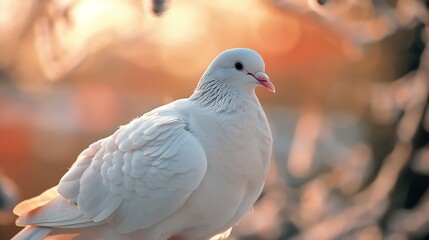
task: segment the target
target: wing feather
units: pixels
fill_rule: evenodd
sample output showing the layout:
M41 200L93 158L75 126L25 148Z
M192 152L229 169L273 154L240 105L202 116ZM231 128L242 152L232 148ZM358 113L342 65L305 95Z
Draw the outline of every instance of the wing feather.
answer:
M185 121L178 117L169 115L163 115L153 111L120 128L112 135L92 144L80 154L71 168L64 176L57 187L51 188L39 196L20 203L13 211L19 216L17 223L21 225L33 224L40 226L58 227L67 228L92 226L109 222L120 232L126 233L150 227L176 211L180 208L190 195L199 185L205 175L207 164L205 153L201 145L187 128Z
M30 199L25 200L20 203L13 209L13 213L19 216L23 215L23 214L39 207L45 204L53 199L58 196L58 194L56 190L56 187L52 187L41 194L40 195Z
M174 116L163 116L153 112L132 121L130 124L123 126L112 135L93 144L86 150L81 153L77 161L62 179L58 187L58 193L70 202L76 204L84 216L95 222L108 222L114 226L121 232L129 232L150 227L176 211L199 185L203 178L207 167L207 162L204 150L198 141L186 128L186 124L181 118ZM80 223L75 221L75 225Z

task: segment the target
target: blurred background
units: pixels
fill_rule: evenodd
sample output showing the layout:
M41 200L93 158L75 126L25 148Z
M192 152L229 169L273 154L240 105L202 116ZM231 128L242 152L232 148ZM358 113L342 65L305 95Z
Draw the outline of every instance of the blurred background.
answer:
M175 0L167 2L162 0L59 0L28 1L0 0L0 239L9 239L18 231L11 210L17 201L34 196L57 183L82 150L91 143L112 133L121 125L157 106L191 94L204 70L216 55L227 48L246 47L255 49L264 57L269 75L277 90L275 95L261 89L256 90L269 119L274 136L274 151L271 168L264 192L253 209L232 232L231 239L239 240L298 239L335 239L380 240L429 239L429 110L428 106L429 52L425 47L428 40L428 0L239 0L233 1Z

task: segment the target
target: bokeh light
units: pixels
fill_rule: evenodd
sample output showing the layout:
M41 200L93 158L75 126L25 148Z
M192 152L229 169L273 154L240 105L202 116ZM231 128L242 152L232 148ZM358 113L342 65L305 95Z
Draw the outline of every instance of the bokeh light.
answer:
M429 209L429 111L428 104L429 54L425 47L428 37L428 0L370 0L337 0L238 0L234 1L176 0L167 2L167 9L159 15L153 13L152 1L112 0L62 0L28 1L0 0L0 149L0 199L6 199L8 204L0 204L0 239L8 239L19 230L13 223L12 206L18 201L38 194L57 183L82 150L91 143L112 133L121 125L158 106L190 95L208 64L219 53L227 48L246 47L255 49L264 57L268 74L276 87L276 95L258 88L257 93L267 114L274 138L272 166L263 193L251 212L231 231L231 239L428 239Z

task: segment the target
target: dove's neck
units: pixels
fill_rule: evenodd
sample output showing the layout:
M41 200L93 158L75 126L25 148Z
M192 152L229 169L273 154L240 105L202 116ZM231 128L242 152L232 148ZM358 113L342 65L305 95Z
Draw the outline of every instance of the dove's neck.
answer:
M258 101L254 91L241 91L235 88L230 87L226 85L226 80L222 79L214 74L206 73L202 78L198 84L194 92L189 99L198 103L217 112L221 112L228 113L234 112L241 108L247 103L251 102Z

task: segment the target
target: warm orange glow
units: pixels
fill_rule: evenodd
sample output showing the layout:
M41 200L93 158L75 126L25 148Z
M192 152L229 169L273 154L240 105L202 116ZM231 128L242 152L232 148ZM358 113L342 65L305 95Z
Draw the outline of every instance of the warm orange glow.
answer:
M255 24L257 26L254 30L253 34L257 43L259 47L268 52L277 54L282 53L284 54L296 47L302 36L302 32L301 25L297 19L292 17L284 16L279 15L281 14L277 14L273 16L266 16Z
M64 240L72 240L76 238L79 234L77 233L72 233L68 234L61 234L61 239ZM46 240L54 240L58 239L58 236L54 235L50 236L49 236L44 239Z
M200 1L180 1L172 2L169 10L160 18L148 14L143 17L142 31L141 35L146 40L141 51L153 52L156 57L141 60L143 66L157 61L161 64L166 71L173 76L194 81L203 71L213 57L222 50L235 47L249 47L254 48L262 54L271 66L282 67L281 64L291 64L295 73L301 74L301 66L310 62L315 64L319 61L336 66L340 63L342 58L341 52L348 50L349 45L343 44L343 40L339 36L329 31L320 31L321 25L312 19L296 13L280 11L265 3L257 0L235 1L241 7L233 7L230 1L218 1L214 2L198 0ZM318 58L326 58L326 52L329 52L329 61L325 61ZM147 49L147 44L153 45L156 49Z
M146 15L143 21L144 23L142 27L144 32L151 35L147 36L151 39L155 38L158 43L168 47L169 46L179 46L190 42L194 42L206 34L207 28L207 15L204 14L206 10L201 6L188 1L179 1L172 3L174 7L168 10L168 12L160 18L152 15Z
M69 49L78 48L86 44L88 40L92 40L92 44L96 44L94 47L98 48L105 45L113 40L112 37L106 38L94 38L99 35L108 33L111 34L115 37L122 37L131 36L140 22L140 11L130 4L129 3L125 4L120 0L112 0L108 1L98 0L88 0L77 2L71 13L71 24L67 24L66 22L59 22L57 26L57 36L65 49Z

